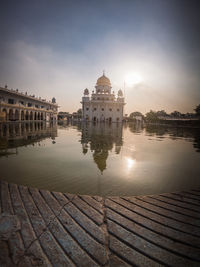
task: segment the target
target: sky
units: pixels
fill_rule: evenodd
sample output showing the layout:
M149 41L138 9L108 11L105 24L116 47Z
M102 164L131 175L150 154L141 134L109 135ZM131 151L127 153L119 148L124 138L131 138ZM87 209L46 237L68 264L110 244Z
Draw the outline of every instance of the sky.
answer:
M60 107L60 111L74 112L81 107L80 101L83 95L83 90L87 87L91 93L97 80L105 69L105 75L111 80L112 88L116 93L120 88L125 92L126 104L125 113L129 114L133 111L139 111L145 114L150 110L165 110L169 112L176 110L183 112L193 112L194 108L200 103L200 21L199 16L200 0L64 0L1 0L0 5L1 14L0 19L0 86L7 86L11 88L48 99L55 97Z

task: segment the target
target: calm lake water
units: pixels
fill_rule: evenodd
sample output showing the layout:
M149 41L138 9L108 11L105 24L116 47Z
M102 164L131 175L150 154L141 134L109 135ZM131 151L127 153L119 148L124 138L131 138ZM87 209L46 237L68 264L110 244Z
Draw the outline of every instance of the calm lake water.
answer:
M124 125L118 124L104 125L106 124L89 124L67 125L69 124L55 125L37 122L20 124L15 123L5 124L0 124L0 178L14 183L51 190L72 193L100 195L132 195L151 194L176 191L200 187L200 129L160 127L150 126L142 129L141 125L129 124Z

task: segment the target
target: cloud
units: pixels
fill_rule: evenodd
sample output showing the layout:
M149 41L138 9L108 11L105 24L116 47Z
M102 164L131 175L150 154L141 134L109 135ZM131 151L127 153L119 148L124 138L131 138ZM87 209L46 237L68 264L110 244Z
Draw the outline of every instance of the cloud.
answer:
M68 49L60 51L48 45L35 44L22 41L16 41L5 45L5 52L0 63L1 72L0 79L3 84L8 83L9 87L16 88L49 99L55 96L63 111L74 111L79 108L83 90L87 87L93 91L97 79L102 73L103 68L111 80L115 91L123 87L124 79L124 75L131 70L141 73L144 78L144 82L126 92L127 99L126 112L129 113L134 110L145 112L151 109L165 109L172 112L175 108L181 111L191 111L197 100L195 90L188 91L189 86L196 86L197 82L196 76L192 79L186 70L185 65L181 65L176 58L170 58L164 54L162 50L156 42L149 43L149 48L147 49L146 45L138 45L137 43L127 42L121 38L122 34L114 32L106 33L100 44L97 39L92 41L80 51L73 51ZM147 53L150 48L151 54Z

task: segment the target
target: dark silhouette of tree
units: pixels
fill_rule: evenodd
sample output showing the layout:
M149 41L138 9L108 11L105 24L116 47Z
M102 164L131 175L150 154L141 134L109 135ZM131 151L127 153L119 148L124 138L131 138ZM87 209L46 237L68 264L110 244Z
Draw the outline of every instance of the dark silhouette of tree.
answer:
M142 116L143 118L143 114L141 112L135 111L136 112L132 112L129 116L131 118L133 118L137 116Z
M172 117L178 118L181 117L182 114L180 112L176 111L173 112L169 115Z
M157 122L159 119L157 113L157 112L150 110L150 112L146 113L146 121L151 122Z
M168 116L168 115L165 110L160 110L162 111L158 111L156 112L157 116L160 116L164 117Z
M198 106L197 105L195 109L194 109L196 113L196 115L200 116L200 103Z
M81 119L82 117L82 109L78 109L77 114L78 119Z

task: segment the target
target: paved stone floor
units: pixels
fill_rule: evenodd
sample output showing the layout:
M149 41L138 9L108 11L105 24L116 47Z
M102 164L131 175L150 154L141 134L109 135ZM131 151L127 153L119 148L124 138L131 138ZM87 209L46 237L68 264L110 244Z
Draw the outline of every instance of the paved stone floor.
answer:
M0 266L119 266L200 266L200 190L148 196L126 197L111 197L105 198L94 196L71 195L19 186L1 181L0 186L1 195L0 202Z

